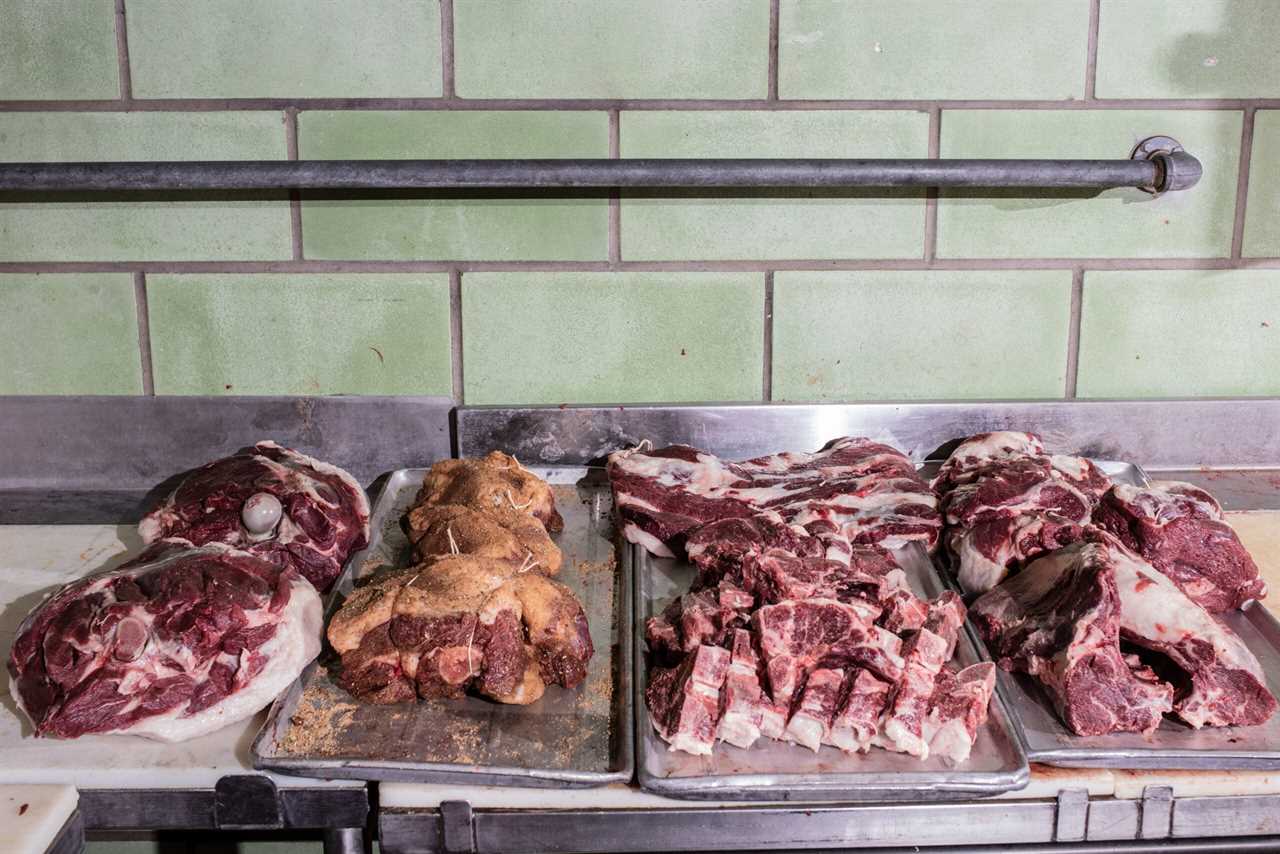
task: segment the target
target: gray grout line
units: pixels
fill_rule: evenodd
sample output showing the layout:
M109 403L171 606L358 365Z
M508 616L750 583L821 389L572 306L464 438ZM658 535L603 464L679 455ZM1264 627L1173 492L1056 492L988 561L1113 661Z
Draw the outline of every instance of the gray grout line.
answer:
M1091 0L1090 4L1087 43L1085 87L1084 96L1087 101L1094 101L1096 97L1096 81L1100 10L1100 0Z
M1075 399L1077 391L1079 351L1084 272L1083 268L1077 268L1072 271L1072 277L1067 355L1065 373L1065 399Z
M773 102L779 100L779 34L780 0L770 0L767 70L767 100Z
M772 399L773 339L774 285L774 275L773 271L766 271L764 283L763 331L762 360L763 364L762 383L762 400L769 403Z
M926 188L923 259L928 263L934 262L936 258L937 236L937 222L939 198L939 187ZM928 151L927 156L931 159L937 159L940 155L941 110L936 107L929 110Z
M1255 121L1255 110L1247 109L1243 118L1237 182L1236 201L1233 224L1231 257L1237 261L1242 258L1243 243L1247 212L1248 191L1251 163L1251 158Z
M608 261L490 261L432 260L410 261L307 260L241 261L0 261L0 273L131 272L187 274L202 273L327 273L428 272L613 272L723 272L909 270L1070 270L1080 267L1096 270L1175 270L1280 269L1280 257L1260 258L1198 258L1180 259L1146 258L947 258L928 262L922 259L798 259L650 261L623 261L615 265Z
M122 104L129 104L132 100L132 85L130 64L128 48L125 0L115 0L115 31L117 51L120 98Z
M145 273L135 271L133 278L138 331L138 341L140 354L143 395L154 396L154 377L149 322L149 309Z
M289 192L290 206L291 238L293 260L298 261L304 260L302 226L301 191L292 188ZM285 110L284 117L286 140L287 158L293 162L299 159L297 108L291 107Z
M461 272L456 268L449 271L450 338L451 356L452 394L455 401L460 405L464 403L462 328Z
M621 262L621 192L619 188L612 188L609 193L608 230L608 253L611 266L615 266ZM609 158L614 159L620 158L620 112L613 108L609 113Z
M441 39L442 89L444 98L451 99L456 97L455 55L454 44L454 17L453 0L441 0L440 8L441 18Z
M1251 107L1265 109L1280 109L1280 98L1228 99L1116 99L1096 100L815 100L793 99L771 101L767 99L465 99L454 97L432 98L316 98L178 99L90 100L0 100L0 112L155 111L194 111L281 110L291 106L301 109L348 110L535 110L602 111L610 109L637 110L880 110L925 111L937 106L945 109L1090 110L1198 109L1205 110L1241 110Z

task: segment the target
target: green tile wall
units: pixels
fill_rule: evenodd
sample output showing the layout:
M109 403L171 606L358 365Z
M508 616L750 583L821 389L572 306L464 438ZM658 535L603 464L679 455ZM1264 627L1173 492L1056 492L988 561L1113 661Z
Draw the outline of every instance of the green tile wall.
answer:
M1252 257L1280 256L1280 163L1280 110L1265 110L1256 112L1252 148L1247 213L1243 238L1243 255Z
M857 272L779 272L774 279L773 399L796 401L987 398L992 399L1061 397L1064 393L1071 282L1070 271L865 271Z
M1264 270L1106 271L1085 274L1080 347L1079 396L1084 397L1146 397L1280 394L1280 269Z
M568 198L529 193L510 195L481 192L466 194L385 194L357 199L326 200L307 198L303 205L304 253L310 259L347 259L594 260L608 257L608 203L604 195ZM299 117L299 152L303 159L472 158L530 157L535 158L607 157L609 152L608 115L602 111L548 112L519 111L409 112L303 112Z
M134 95L141 98L185 98L428 97L442 94L439 0L361 0L352 3L329 0L218 0L214 2L174 2L170 0L129 0L127 7L129 53Z
M465 98L699 98L732 99L763 98L767 92L769 0L569 0L461 0L454 5L457 93Z
M0 0L0 99L109 99L120 96L113 0Z
M170 201L162 194L134 194L125 201L92 197L50 200L0 192L0 261L260 260L291 257L289 203L284 193L186 196ZM286 153L283 114L275 111L235 112L165 112L0 112L0 161L78 161L283 159Z
M622 202L622 258L629 260L920 257L923 251L924 191L825 192L797 190L755 192L683 193L667 190L625 192ZM621 114L621 156L629 158L696 157L926 157L928 146L928 115L921 112L879 111L730 112L628 111Z
M894 0L781 0L779 41L781 97L801 99L1068 99L1084 96L1089 0L1030 2L1023 0Z
M147 279L155 389L158 394L264 394L287 395L352 394L449 394L451 390L449 294L446 274L275 274L211 275L152 275Z
M1141 138L1155 132L1175 137L1202 161L1205 175L1195 190L1155 198L1137 189L1040 191L1006 190L943 190L938 212L938 255L945 258L1094 257L1224 257L1230 254L1243 115L1237 110L943 110L941 125L941 157L1017 158L1022 157L1123 159Z
M865 189L470 191L150 193L45 196L0 192L0 393L461 394L465 403L1024 398L1109 395L1274 393L1268 308L1280 260L1280 0L364 0L217 0L0 0L0 161L485 158L1123 158L1145 135L1173 135L1204 163L1204 179L1191 191L1155 197L1140 191L941 191ZM137 317L133 276L143 274L151 312ZM1072 276L1086 283L1073 314Z
M0 394L138 394L142 392L141 363L133 277L128 274L0 274L0 314L5 330L0 337Z
M462 276L463 357L466 401L473 404L649 401L759 400L762 392L762 370L764 275L745 273L473 273Z
M1268 0L1102 0L1098 44L1097 95L1106 98L1276 98L1280 79L1280 56L1275 49L1280 27L1280 3Z

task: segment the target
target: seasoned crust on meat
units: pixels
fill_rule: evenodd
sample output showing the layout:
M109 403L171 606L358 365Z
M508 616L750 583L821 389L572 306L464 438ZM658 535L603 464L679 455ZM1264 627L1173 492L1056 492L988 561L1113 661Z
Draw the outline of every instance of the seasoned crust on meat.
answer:
M376 576L367 584L354 590L331 619L327 632L328 640L335 651L341 654L357 649L361 644L365 635L380 625L389 621L393 614L393 607L399 592L416 574L416 568L390 570Z
M411 569L392 571L354 592L331 621L328 638L343 660L342 686L354 695L372 702L396 702L421 697L459 697L470 687L500 702L526 704L540 698L547 682L573 688L586 677L586 664L594 653L583 608L570 589L533 569L505 560L461 553L435 557Z
M461 553L509 561L525 567L534 566L546 574L553 575L558 572L562 563L562 555L538 519L509 507L480 510L456 504L437 505L419 504L405 516L405 527L417 557L423 560L438 556Z
M448 459L434 464L425 477L415 503L440 505L458 504L484 511L505 507L529 514L541 521L549 532L563 530L563 521L556 509L552 490L547 483L521 466L515 458L498 451L494 451L479 459Z

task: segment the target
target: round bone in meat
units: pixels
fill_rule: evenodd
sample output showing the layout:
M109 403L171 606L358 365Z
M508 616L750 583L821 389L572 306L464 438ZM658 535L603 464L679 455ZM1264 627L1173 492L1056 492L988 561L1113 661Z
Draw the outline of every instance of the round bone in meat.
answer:
M64 586L29 614L18 629L8 660L11 693L40 736L72 738L88 734L126 733L172 742L191 739L246 719L273 701L319 652L322 612L319 593L292 568L283 568L247 552L216 543L197 548L184 541L170 540L154 545L135 560L115 570L94 574Z
M139 532L146 543L176 537L199 545L217 541L249 551L278 565L294 568L321 592L327 591L340 574L347 557L369 541L369 504L361 485L346 471L266 440L244 452L214 461L190 473L164 502L140 521ZM272 522L277 507L269 498L278 503L280 515Z
M253 495L245 501L241 513L242 522L249 534L259 537L266 535L273 531L281 518L283 508L278 498L270 493L260 492Z

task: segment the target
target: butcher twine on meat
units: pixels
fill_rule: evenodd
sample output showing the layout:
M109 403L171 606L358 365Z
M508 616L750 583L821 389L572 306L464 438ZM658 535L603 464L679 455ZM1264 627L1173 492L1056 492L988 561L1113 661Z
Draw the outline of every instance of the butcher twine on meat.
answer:
M548 683L573 688L585 678L587 663L594 652L584 611L570 589L548 577L560 571L563 556L546 531L564 527L549 486L507 455L495 451L480 459L441 461L427 473L416 504L405 516L404 525L420 565L382 573L352 593L329 623L328 638L342 658L341 685L354 696L370 702L391 703L436 697L457 697L471 689L502 703L529 704L541 698Z

